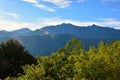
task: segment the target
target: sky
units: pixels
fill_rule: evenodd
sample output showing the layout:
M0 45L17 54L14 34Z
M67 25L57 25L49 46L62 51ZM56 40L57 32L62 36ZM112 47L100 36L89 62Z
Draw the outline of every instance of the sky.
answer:
M5 30L10 31L22 28L29 28L32 30L39 29L45 26L62 24L63 23L70 23L74 25L81 26L86 26L94 24L105 27L109 27L117 29L120 29L120 0L0 0L0 30Z

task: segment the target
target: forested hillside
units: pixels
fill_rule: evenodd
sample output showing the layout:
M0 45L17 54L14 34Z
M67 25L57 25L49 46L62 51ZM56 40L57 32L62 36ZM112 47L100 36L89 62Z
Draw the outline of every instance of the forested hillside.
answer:
M111 43L112 44L108 44L104 42L100 42L97 48L96 48L93 46L90 47L88 51L85 51L84 49L84 45L82 45L82 43L75 38L74 38L68 42L67 43L65 47L61 48L57 51L49 56L40 56L36 57L37 61L38 64L26 65L20 65L24 71L24 74L17 73L19 74L15 77L16 76L9 76L9 75L3 80L119 80L120 78L119 73L120 75L120 42L119 40ZM28 59L26 56L26 60ZM8 70L10 69L12 68L8 68ZM0 53L1 55L2 53L2 52ZM16 60L17 62L17 57ZM13 63L14 65L14 62Z

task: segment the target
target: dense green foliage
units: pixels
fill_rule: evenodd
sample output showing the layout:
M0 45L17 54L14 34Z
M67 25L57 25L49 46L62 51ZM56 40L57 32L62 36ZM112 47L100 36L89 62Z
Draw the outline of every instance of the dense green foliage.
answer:
M66 46L60 49L56 52L52 54L49 56L45 56L37 57L38 64L36 65L28 65L21 67L24 69L25 75L21 75L18 77L6 77L5 80L119 80L120 78L119 73L120 75L120 41L117 41L110 44L105 44L107 43L101 42L99 43L98 48L91 46L88 51L85 51L82 44L76 39L74 38L66 44Z
M2 43L0 45L0 78L3 78L7 76L17 76L18 73L22 73L24 72L22 68L20 67L25 65L27 64L30 64L37 63L36 59L31 55L27 52L29 51L24 50L24 47L16 40L11 40L13 39L6 41L8 42Z

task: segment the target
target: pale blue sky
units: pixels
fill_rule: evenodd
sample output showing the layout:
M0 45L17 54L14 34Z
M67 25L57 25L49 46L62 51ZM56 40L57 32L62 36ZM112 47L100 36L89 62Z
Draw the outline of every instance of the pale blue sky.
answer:
M114 28L120 29L120 0L0 0L0 30L9 30L9 31L22 28L25 27L27 27L34 30L34 29L38 29L44 26L61 24L62 23L71 23L75 25L84 26L95 24L97 25L106 26Z

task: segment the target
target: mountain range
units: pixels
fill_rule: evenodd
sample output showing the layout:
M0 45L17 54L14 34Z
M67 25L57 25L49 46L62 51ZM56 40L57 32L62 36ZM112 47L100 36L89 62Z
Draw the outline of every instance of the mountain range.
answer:
M92 45L97 46L99 42L99 41L103 40L102 41L110 42L115 40L119 40L120 38L120 31L119 29L115 29L107 27L98 26L94 24L90 26L77 26L70 24L68 24L64 23L59 25L53 26L47 26L37 30L33 31L27 28L24 28L16 30L10 32L10 31L1 30L0 33L0 42L3 42L11 38L16 39L22 43L30 53L36 56L39 55L43 56L50 55L50 53L54 52L58 49L64 46L66 42L75 37L82 41L83 45L84 43L84 48L87 50L91 44Z

